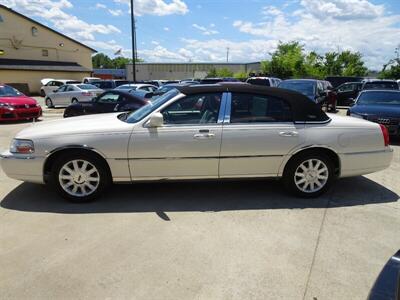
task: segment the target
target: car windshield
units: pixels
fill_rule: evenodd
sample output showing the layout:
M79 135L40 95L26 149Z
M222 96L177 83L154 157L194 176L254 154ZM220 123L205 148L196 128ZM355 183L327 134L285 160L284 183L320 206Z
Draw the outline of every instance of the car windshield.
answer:
M176 96L180 93L177 89L173 89L164 94L148 104L129 114L126 119L125 122L131 123L135 123L141 120L168 101Z
M22 94L13 88L9 86L0 86L0 97L10 97L21 96Z
M364 88L365 89L369 90L370 89L387 89L398 90L399 88L398 84L395 82L381 81L383 82L369 82L365 83Z
M365 92L367 93L362 93L359 97L357 101L357 104L362 105L400 105L400 92Z
M90 84L79 84L81 85L77 85L77 87L83 90L84 90L99 89L95 86Z
M282 88L291 90L296 91L303 94L311 99L314 99L314 83L312 82L303 82L289 81L285 82L285 81L279 84L279 88Z

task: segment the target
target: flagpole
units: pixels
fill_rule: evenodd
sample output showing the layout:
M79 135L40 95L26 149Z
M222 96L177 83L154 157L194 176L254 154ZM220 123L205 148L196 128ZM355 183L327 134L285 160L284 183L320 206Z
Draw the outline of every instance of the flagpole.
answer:
M134 7L134 0L132 0L130 1L131 5L130 4L131 12L131 27L132 45L132 54L133 78L133 82L136 82L136 37L135 26Z

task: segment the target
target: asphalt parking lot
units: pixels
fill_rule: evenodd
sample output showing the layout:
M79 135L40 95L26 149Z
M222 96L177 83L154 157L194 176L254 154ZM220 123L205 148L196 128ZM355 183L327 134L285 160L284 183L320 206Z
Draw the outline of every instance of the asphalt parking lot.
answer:
M329 193L318 199L308 200L294 198L285 193L279 182L271 180L225 182L159 183L114 186L100 201L83 205L67 203L50 190L42 186L20 182L7 178L0 168L0 298L5 299L252 299L366 299L368 293L384 264L400 247L400 142L393 144L395 155L390 168L381 172L360 177L338 180ZM26 123L0 124L0 150L7 149L14 134L30 124ZM62 110L45 111L43 119L56 119L62 117Z

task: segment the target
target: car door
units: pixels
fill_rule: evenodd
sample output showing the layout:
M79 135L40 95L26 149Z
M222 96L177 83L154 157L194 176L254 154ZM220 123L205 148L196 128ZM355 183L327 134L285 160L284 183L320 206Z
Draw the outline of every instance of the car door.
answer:
M65 92L60 93L60 100L59 98L60 105L68 106L71 102L73 96L75 92L75 90L74 86L70 85L67 85L64 91Z
M49 95L52 101L55 106L61 106L65 105L63 101L63 94L65 91L67 87L66 85L59 87L55 92Z
M350 98L356 99L355 98L358 93L357 86L356 84L349 83L345 83L338 87L337 91L338 105L347 105L349 101Z
M118 107L120 103L120 94L112 91L109 91L98 97L95 102L94 105L93 109L98 113L106 113L111 112L118 111Z
M134 130L131 139L128 154L132 180L173 179L218 178L218 172L219 156L221 143L223 114L221 100L225 99L222 93L204 93L200 94L189 95L179 99L161 111L164 118L164 126L156 128L141 127Z
M295 148L304 142L305 138L304 125L295 124L293 121L291 108L288 102L282 99L270 96L247 93L231 93L231 101L228 101L226 116L223 128L223 134L220 157L219 174L221 178L248 177L262 177L277 176L279 168L285 157Z

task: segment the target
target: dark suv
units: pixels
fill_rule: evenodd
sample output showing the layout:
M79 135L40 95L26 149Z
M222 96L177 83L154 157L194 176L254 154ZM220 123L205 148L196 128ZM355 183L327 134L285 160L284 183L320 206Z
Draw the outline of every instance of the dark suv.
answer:
M324 105L328 105L331 91L331 85L328 85L326 81L311 79L291 79L289 80L285 80L280 83L278 87L280 88L297 91L297 92L301 93L306 96L311 100L318 104L322 107Z
M399 86L397 82L394 80L379 80L375 79L373 80L365 80L363 83L362 90L399 90Z
M337 95L337 105L342 106L349 106L353 104L358 95L362 88L363 84L362 82L348 82L343 84L342 84L335 89L335 91Z
M119 86L127 84L133 83L133 82L125 80L103 80L99 81L94 81L90 84L94 85L99 88L105 90L111 90Z

